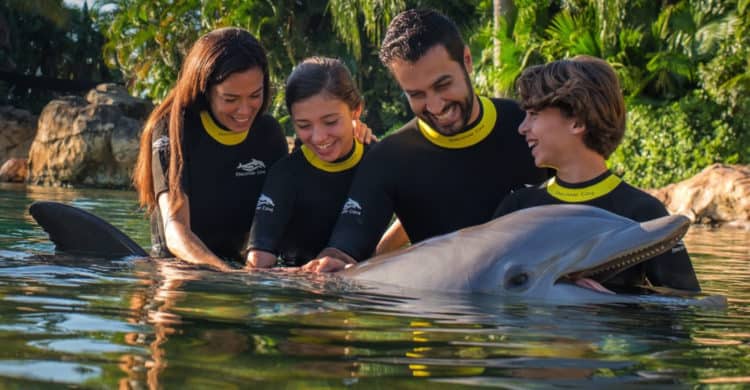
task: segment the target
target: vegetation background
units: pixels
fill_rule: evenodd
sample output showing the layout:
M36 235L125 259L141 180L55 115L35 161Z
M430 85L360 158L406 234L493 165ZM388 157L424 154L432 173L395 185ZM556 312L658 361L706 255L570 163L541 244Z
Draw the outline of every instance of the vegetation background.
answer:
M481 94L514 97L513 82L525 67L584 53L604 58L617 69L629 107L628 128L623 144L608 162L614 171L640 187L657 187L687 178L713 162L748 163L750 150L750 0L257 0L97 0L80 8L67 6L60 0L0 0L0 72L65 79L122 82L136 95L159 101L172 85L187 49L198 36L220 26L241 26L253 32L268 49L275 95L271 113L290 129L283 103L283 82L296 62L311 55L337 56L347 62L366 98L366 121L379 133L389 132L407 121L411 115L404 97L377 58L379 43L390 19L401 10L416 7L438 8L457 22L471 48L475 61L474 84ZM10 104L37 112L59 92L16 86L10 78L0 78L0 104Z

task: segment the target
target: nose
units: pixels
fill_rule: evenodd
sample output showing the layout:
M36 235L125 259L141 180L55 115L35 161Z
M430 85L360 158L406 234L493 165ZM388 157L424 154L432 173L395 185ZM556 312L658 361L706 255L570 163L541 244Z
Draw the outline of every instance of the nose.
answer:
M430 113L434 114L438 114L442 113L442 112L445 107L445 101L437 94L429 94L426 101L426 110Z
M523 121L519 124L518 131L521 135L525 135L529 132L530 128L529 123L529 116L527 113Z
M311 135L311 139L312 143L319 143L325 140L326 136L326 134L324 130L321 126L313 125L312 128Z
M248 100L249 101L243 101L237 106L237 110L236 110L238 114L248 114L252 112L253 110L252 106L252 102Z

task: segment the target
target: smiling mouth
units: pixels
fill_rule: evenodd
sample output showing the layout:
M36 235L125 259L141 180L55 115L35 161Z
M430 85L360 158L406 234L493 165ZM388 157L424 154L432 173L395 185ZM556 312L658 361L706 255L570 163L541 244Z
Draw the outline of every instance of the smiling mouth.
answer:
M616 294L601 284L623 271L636 265L642 263L668 251L676 245L688 230L689 224L681 228L674 232L668 239L660 241L654 244L632 250L626 253L618 254L613 258L593 267L568 273L559 278L555 283L560 283L573 284L579 287L605 293Z
M315 144L314 147L319 150L326 150L328 149L335 144L335 141L331 141L331 142L323 144Z

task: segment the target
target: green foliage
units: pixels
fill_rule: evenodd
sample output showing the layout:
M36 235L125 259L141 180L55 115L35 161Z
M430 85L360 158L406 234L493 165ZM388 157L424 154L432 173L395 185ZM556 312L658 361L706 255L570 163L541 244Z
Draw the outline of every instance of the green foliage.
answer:
M626 180L637 186L648 188L654 188L685 179L697 173L708 165L718 162L731 163L742 162L743 149L747 148L735 119L728 115L724 106L720 105L704 92L697 90L689 95L675 102L660 106L639 103L630 105L627 129L624 141L610 158L609 162L612 169Z
M85 6L81 9L66 7L61 0L46 1L40 0L0 0L0 25L6 24L7 41L0 43L0 69L28 76L38 76L60 79L98 81L105 82L115 80L119 73L106 67L101 57L101 48L104 43L104 39L97 29L93 19L97 16ZM11 83L0 82L0 104L10 104L37 112L50 100L62 93L36 88L21 88Z
M497 39L502 49L500 66L494 66L488 59L486 49L479 60L477 83L484 91L495 85L505 94L512 95L515 80L525 68L550 61L585 54L604 58L614 67L629 105L628 131L624 143L610 160L613 168L634 184L650 188L686 178L713 162L750 163L750 21L748 0L681 0L665 2L634 0L571 0L547 1L516 0L517 12L503 16L499 29L493 31L489 22L474 38L473 47L490 47Z

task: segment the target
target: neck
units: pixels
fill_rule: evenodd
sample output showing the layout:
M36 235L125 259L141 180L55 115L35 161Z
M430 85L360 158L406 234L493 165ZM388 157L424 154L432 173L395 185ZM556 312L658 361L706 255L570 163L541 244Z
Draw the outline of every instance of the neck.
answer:
M473 92L472 103L472 109L467 124L473 123L479 118L480 112L480 102L477 94Z
M568 183L578 183L587 181L593 179L607 171L606 160L599 154L588 149L584 151L570 154L573 156L570 161L559 165L557 168L557 172L556 176L560 179Z

